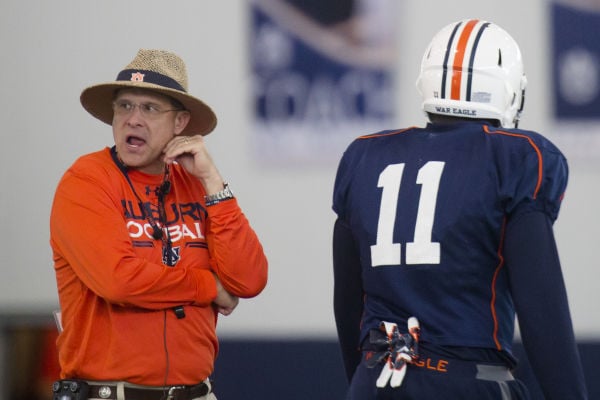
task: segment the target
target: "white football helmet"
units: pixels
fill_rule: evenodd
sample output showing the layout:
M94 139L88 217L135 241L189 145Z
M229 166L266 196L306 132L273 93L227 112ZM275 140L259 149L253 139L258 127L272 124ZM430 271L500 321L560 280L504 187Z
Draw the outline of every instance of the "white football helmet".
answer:
M498 120L501 126L507 128L517 127L520 114L523 108L526 83L521 53L517 43L507 32L493 23L474 19L456 22L445 27L435 35L423 56L417 87L423 98L422 108L425 112L457 117Z

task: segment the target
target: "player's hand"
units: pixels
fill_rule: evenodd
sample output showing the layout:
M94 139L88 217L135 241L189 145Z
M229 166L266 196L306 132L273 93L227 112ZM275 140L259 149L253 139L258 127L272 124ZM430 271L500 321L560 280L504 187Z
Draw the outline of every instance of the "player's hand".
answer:
M219 313L226 316L231 314L237 306L239 302L239 298L228 293L223 287L219 279L215 276L217 287L217 296L213 302L213 304Z
M209 153L203 137L201 135L187 136L183 136L177 135L166 146L164 150L164 162L168 164L177 161L183 168L202 182L207 194L217 193L223 189L223 180L218 170Z

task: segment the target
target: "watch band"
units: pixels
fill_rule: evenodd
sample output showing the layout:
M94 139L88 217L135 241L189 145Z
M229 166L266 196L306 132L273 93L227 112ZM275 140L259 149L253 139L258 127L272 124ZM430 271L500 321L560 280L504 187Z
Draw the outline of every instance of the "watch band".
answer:
M222 201L234 198L234 195L230 188L228 183L223 184L224 188L222 190L216 193L207 195L205 197L206 206L214 205Z

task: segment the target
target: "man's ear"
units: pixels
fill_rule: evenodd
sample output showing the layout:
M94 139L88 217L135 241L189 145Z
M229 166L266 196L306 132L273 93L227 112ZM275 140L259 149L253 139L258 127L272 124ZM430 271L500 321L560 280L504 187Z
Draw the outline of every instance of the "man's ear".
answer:
M179 135L185 128L189 122L191 117L190 113L187 111L178 111L175 117L175 125L174 127L175 131L175 135Z

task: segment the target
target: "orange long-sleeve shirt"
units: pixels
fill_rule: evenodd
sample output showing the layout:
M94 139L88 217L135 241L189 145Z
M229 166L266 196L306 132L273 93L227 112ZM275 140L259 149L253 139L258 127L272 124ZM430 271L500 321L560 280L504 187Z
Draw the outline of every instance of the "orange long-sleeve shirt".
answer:
M211 303L216 296L215 273L228 293L244 298L253 297L262 291L267 282L267 261L260 243L234 198L206 208L204 200L205 191L200 182L175 163L171 168L171 189L165 199L166 224L178 262L172 268L162 263L162 241L152 239L152 227L144 217L138 200L107 148L80 158L66 171L57 188L50 218L50 242L52 249L64 330L57 340L62 378L75 377L92 380L120 380L146 385L178 384L196 384L211 375L218 347L216 328L217 315ZM163 180L163 175L151 175L130 169L128 174L138 196L158 221L157 190ZM184 305L186 317L178 320L171 308Z

